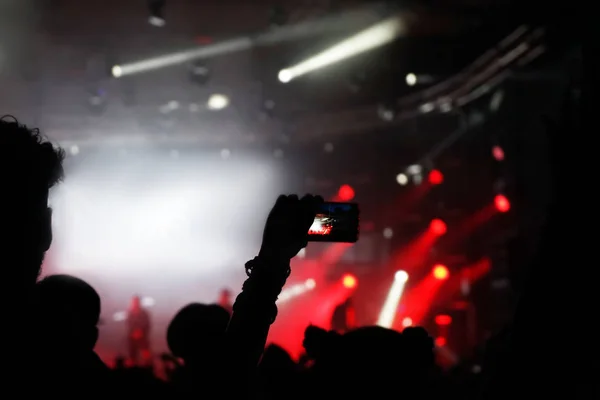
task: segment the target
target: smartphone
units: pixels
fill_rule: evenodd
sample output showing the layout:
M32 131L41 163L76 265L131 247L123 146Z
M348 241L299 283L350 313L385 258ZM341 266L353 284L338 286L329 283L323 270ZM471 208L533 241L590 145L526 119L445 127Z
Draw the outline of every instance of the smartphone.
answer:
M316 242L332 242L353 243L357 241L359 236L359 209L357 204L351 203L324 202L320 206L318 210L313 223L308 231L309 241Z

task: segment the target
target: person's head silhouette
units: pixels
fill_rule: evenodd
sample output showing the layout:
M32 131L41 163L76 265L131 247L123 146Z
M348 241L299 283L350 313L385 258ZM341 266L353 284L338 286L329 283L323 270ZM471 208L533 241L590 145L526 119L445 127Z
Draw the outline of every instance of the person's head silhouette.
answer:
M130 311L139 311L141 308L141 300L139 296L137 295L131 299L130 307Z
M37 285L38 307L42 315L45 333L51 337L54 344L60 342L64 350L68 350L80 352L92 351L98 338L98 326L101 310L101 300L95 289L83 280L69 275L50 275L40 281Z
M184 360L186 364L193 363L215 361L213 356L217 356L221 350L221 345L230 317L228 312L223 308L217 305L209 305L196 303L192 303L180 309L168 326L167 333L167 342L172 354Z
M4 266L2 272L6 283L24 290L33 290L40 271L45 252L49 249L52 240L51 225L51 210L48 205L49 190L62 179L63 173L62 163L64 158L64 152L45 140L37 129L30 129L10 117L1 117L0 122L0 147L4 150L0 159L0 167L4 173L3 180L4 194L0 199L0 205L2 212L2 227L3 233L0 246Z

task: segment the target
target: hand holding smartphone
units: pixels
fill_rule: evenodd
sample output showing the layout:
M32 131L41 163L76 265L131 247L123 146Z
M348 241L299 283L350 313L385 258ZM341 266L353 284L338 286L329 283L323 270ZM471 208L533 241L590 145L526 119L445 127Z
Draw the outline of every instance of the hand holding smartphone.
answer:
M353 203L323 202L319 207L313 223L308 231L309 241L314 242L329 242L352 243L357 242L359 235L359 209L357 204Z

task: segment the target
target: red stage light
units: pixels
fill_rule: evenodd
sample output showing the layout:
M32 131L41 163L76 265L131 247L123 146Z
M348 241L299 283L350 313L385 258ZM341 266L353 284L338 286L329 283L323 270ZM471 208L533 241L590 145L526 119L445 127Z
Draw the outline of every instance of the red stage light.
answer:
M434 169L429 174L429 175L428 179L430 184L434 185L438 185L442 183L444 179L444 177L442 173L438 170Z
M492 150L492 154L494 158L498 161L500 161L504 160L504 156L505 157L503 149L499 146L495 145L497 146L493 146Z
M345 202L349 201L353 199L355 195L355 191L354 190L350 185L344 184L339 188L338 192L338 196L340 200Z
M448 315L440 314L435 317L435 323L440 326L446 326L451 324L452 322L452 318Z
M500 212L508 212L510 209L510 203L508 199L503 195L497 195L494 200L494 202L496 209Z
M447 267L441 264L438 264L434 266L433 271L433 275L436 279L441 280L446 280L449 276L449 272L447 268Z
M447 230L447 227L445 223L440 219L433 219L430 224L430 225L429 229L436 235L441 236L445 234Z
M342 281L345 288L350 289L356 287L357 283L357 278L354 276L350 274L346 274L345 276L344 274Z
M445 346L447 342L445 337L440 337L442 336L435 338L435 343L436 347L443 347Z

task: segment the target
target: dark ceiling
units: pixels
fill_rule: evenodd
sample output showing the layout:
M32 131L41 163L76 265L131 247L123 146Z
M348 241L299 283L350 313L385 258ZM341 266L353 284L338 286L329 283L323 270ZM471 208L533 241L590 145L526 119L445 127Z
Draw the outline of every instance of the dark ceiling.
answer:
M65 141L99 141L146 137L168 141L176 139L166 132L158 108L171 100L184 105L201 102L212 92L225 93L232 99L232 107L218 115L172 115L174 131L178 123L189 131L201 133L195 136L218 143L230 141L286 136L290 121L301 131L304 116L349 110L355 107L375 107L379 103L399 98L416 90L405 86L404 77L409 72L430 74L437 80L443 80L459 71L497 43L529 18L522 6L516 8L507 0L451 0L399 2L308 0L282 1L255 1L229 0L215 1L167 0L165 10L166 26L157 28L147 24L148 10L143 0L104 0L100 1L46 0L30 2L20 16L28 22L18 26L9 59L12 67L1 77L7 89L20 95L0 99L0 104L6 110L38 121L58 139ZM239 36L252 35L271 29L269 16L276 5L285 12L287 25L339 14L347 10L368 9L369 17L350 25L332 27L331 32L281 44L256 47L250 50L222 56L205 61L211 70L211 80L201 87L190 84L187 65L171 67L117 80L111 78L108 71L112 65L158 56ZM277 81L278 70L322 49L377 19L395 12L404 13L411 22L407 35L384 47L285 85ZM100 110L90 112L87 101L90 93L99 90L106 94L106 105ZM266 123L259 123L262 105L268 100L276 105ZM360 90L352 90L358 80ZM224 131L218 135L211 133L218 130Z

